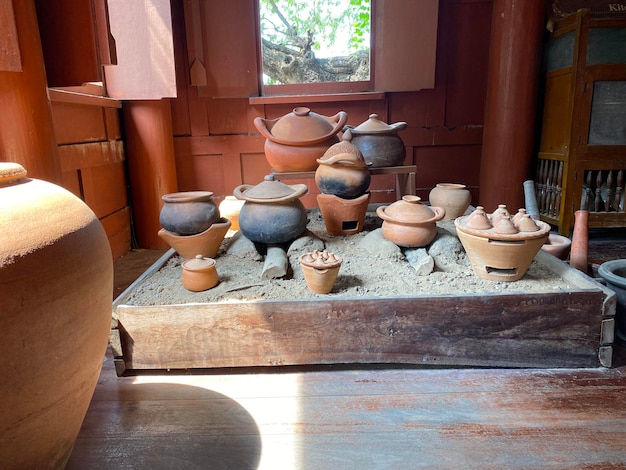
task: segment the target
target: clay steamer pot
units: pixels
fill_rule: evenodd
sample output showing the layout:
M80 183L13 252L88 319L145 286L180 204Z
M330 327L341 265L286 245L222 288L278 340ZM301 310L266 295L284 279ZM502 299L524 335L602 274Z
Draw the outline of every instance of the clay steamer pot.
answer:
M178 235L193 235L203 232L219 219L219 210L212 197L214 193L207 191L189 191L166 194L162 196L164 205L160 213L160 223L163 228L168 231Z
M486 214L483 207L479 206L471 214L455 219L457 234L468 256L475 274L485 279L497 281L515 281L520 279L524 276L536 254L547 241L551 226L545 222L532 220L528 214L517 219L515 223L511 217L505 214L505 207L501 205L491 216Z
M299 198L309 190L305 184L287 185L275 179L273 175L267 175L264 181L255 186L247 185L240 185L232 192L236 198L246 201L239 212L239 222L240 230L246 238L254 242L266 244L278 244L290 241L299 236L306 229L307 215L304 206Z
M407 122L399 122L389 125L380 120L376 114L370 114L369 119L356 127L346 127L352 132L352 137L351 141L361 152L366 162L371 162L372 167L382 167L403 165L406 154L406 149L402 140L397 133L407 127Z
M385 238L399 246L416 248L426 246L432 242L437 234L436 222L442 219L445 215L445 210L440 207L427 206L421 203L421 198L413 195L405 195L402 199L388 206L381 206L377 208L377 215L383 220L382 227L382 233Z
M303 254L299 259L307 287L312 291L319 294L325 294L330 293L338 276L339 271L343 260L341 257L333 253L328 253L325 249L321 252L316 250L309 253Z
M347 121L347 115L343 110L333 116L329 117L318 114L305 107L296 107L293 112L277 119L269 120L258 117L254 119L254 125L266 139L264 147L266 158L271 167L278 172L314 171L317 167L317 159L323 156L325 151L331 146L339 141L337 136Z

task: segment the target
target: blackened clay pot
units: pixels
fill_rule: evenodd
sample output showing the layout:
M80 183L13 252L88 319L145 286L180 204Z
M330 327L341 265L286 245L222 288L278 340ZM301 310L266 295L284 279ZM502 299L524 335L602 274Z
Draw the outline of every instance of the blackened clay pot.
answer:
M369 188L371 177L368 166L363 159L358 157L351 153L340 153L326 157L317 160L319 164L315 174L315 182L322 193L327 194L331 194L344 199L355 199L365 194Z
M209 191L189 191L166 194L162 196L164 204L160 213L160 223L163 228L168 231L180 235L193 235L203 232L219 219L219 210L213 199L213 193Z
M307 185L301 184L289 186L275 179L273 175L267 175L264 181L255 186L249 185L240 185L232 192L236 198L246 201L239 212L239 222L240 230L246 238L254 242L266 244L278 244L293 240L305 231L307 220L306 210L299 198L308 192Z
M371 162L372 167L382 167L403 165L406 154L406 149L404 144L398 133L407 127L407 122L398 122L390 125L380 120L377 114L371 114L368 120L353 128L347 127L351 132L352 136L351 142L361 151L365 161Z
M0 162L0 319L2 326L2 340L0 344L0 394L2 401L0 408L0 466L5 469L23 469L64 468L82 424L99 377L111 327L111 303L113 288L113 260L107 236L98 219L84 202L65 189L47 182L28 178L23 167L14 163Z

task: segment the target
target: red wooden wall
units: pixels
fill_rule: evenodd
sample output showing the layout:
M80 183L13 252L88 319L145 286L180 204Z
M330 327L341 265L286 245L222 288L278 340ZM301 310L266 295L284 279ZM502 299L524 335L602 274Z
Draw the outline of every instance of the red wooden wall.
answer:
M276 118L289 113L295 106L305 105L321 115L333 115L341 109L349 115L348 125L357 125L366 120L372 112L388 123L406 121L409 128L399 133L407 148L406 164L417 165L416 185L418 194L425 199L437 182L457 182L469 185L476 202L478 196L481 149L492 5L492 0L441 0L439 6L435 88L413 92L389 92L383 99L356 101L308 102L305 97L287 104L250 104L248 97L220 98L200 97L197 87L190 85L183 1L172 1L172 15L177 75L178 97L171 100L173 128L179 191L201 189L213 191L217 198L227 195L239 184L258 184L271 169L263 154L263 140L252 124L254 117ZM386 175L376 177L372 184L372 202L395 201L394 178ZM239 42L254 42L255 29L251 28L238 28ZM317 189L313 180L306 180L310 194L304 198L305 205L314 206ZM249 63L236 64L243 71L249 69Z

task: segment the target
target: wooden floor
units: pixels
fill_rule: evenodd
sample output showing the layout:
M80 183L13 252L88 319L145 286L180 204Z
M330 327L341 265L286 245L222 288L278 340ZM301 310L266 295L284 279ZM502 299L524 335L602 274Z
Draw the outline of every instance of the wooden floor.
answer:
M67 469L395 469L543 469L626 468L626 352L618 347L613 369L473 369L365 368L271 369L185 374L143 374L131 377L116 377L110 351L105 357L101 376ZM116 289L123 289L125 274L131 281L159 257L160 252L147 252L116 264ZM590 259L626 257L626 242L622 239L590 241Z

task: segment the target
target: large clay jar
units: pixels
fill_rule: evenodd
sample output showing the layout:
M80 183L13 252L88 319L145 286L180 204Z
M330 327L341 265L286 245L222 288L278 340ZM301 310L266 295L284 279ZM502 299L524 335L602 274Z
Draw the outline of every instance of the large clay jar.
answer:
M178 235L194 235L205 231L220 218L219 210L213 199L213 193L209 191L188 191L167 194L162 196L164 204L160 213L160 223L163 228L168 231Z
M113 283L113 261L107 235L93 212L78 198L71 193L51 183L27 178L25 169L17 164L0 162L0 316L2 327L2 340L0 344L0 393L2 400L0 411L0 466L5 469L64 468L80 429L98 380L110 330Z
M503 214L505 207L501 206L488 217L485 213L483 207L479 206L470 215L458 217L454 221L458 236L467 254L475 274L486 279L496 281L515 281L521 279L526 273L536 254L547 241L550 230L550 225L541 221L535 221L527 214L514 223L510 216Z
M402 165L406 155L406 149L404 143L397 133L407 127L407 122L399 122L389 125L380 120L376 114L371 114L368 120L353 128L347 127L351 130L352 138L351 142L362 152L365 161L371 162L372 167L385 167Z
M454 183L439 183L429 192L429 201L432 205L444 208L446 212L445 219L454 219L460 216L464 215L470 204L471 200L471 196L470 191L466 189L466 185Z
M401 200L395 202L389 206L381 206L377 208L377 214L383 221L381 229L383 237L399 246L415 248L427 246L434 240L437 234L436 222L444 218L445 212L444 208L433 206L427 206L421 203L421 198L413 195L405 195Z
M317 159L321 157L328 148L339 141L337 134L341 131L347 121L347 115L343 110L333 116L329 117L318 114L305 107L296 107L293 112L277 119L269 120L258 117L254 119L254 125L266 139L264 147L266 159L273 169L280 172L314 171L317 167Z
M287 185L275 179L273 175L267 175L264 181L255 186L249 185L240 185L233 191L234 197L246 201L240 210L239 219L240 232L251 241L266 244L279 244L293 240L304 232L307 222L306 210L299 198L309 190L305 184Z

